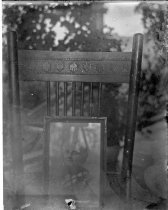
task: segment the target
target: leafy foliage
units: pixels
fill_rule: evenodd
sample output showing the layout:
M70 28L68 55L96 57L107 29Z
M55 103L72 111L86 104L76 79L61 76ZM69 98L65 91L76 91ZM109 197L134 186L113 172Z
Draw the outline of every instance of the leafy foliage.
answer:
M97 27L95 22L98 22L95 8L94 4L82 3L84 4L66 5L44 5L11 5L13 6L5 5L3 11L4 17L4 25L7 26L7 29L14 30L18 31L19 47L23 49L53 50L66 51L64 50L73 51L106 51L117 50L121 51L120 44L121 46L120 40L114 39L111 35L113 29L109 27L101 25ZM63 40L57 40L57 31L55 31L56 24L65 29ZM99 4L99 9L97 13L100 18L106 11L106 9L102 7L102 4ZM107 35L111 36L110 40L105 39ZM105 34L103 28L105 28L107 32Z
M168 6L167 4L151 3L140 3L136 9L137 12L141 12L143 16L142 20L145 29L145 33L144 63L142 75L141 91L140 100L139 107L140 105L139 114L139 127L143 127L144 122L155 115L160 114L164 111L167 99L167 95L168 93L166 87L167 82L166 82L168 75L166 74L167 70L167 61L166 42L166 38L168 34L167 27L167 20Z

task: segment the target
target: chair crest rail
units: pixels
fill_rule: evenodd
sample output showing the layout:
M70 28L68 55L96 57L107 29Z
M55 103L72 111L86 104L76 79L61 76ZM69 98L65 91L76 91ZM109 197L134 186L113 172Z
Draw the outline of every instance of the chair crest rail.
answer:
M116 82L120 83L129 81L129 77L131 66L131 57L132 53L128 52L63 52L49 51L27 50L18 50L18 62L20 74L20 79L24 81L25 80L30 80L53 81L60 81L91 82Z

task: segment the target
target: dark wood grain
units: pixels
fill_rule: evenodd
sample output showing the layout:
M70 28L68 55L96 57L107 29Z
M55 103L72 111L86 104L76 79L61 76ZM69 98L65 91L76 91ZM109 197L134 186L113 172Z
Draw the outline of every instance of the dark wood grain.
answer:
M20 206L24 203L24 193L23 172L23 155L22 146L21 125L20 104L19 76L18 65L17 37L16 33L12 31L13 32L8 32L7 36L8 46L8 63L9 85L9 106L10 120L9 118L10 126L11 144L12 152L12 156L13 162L12 166L13 170L13 182L15 185L15 201L14 199L15 204L14 204L19 210Z
M131 61L131 70L130 74L129 91L128 103L127 114L127 121L125 138L124 155L122 167L122 177L127 180L127 195L130 196L130 192L129 192L131 189L130 182L132 171L132 164L133 154L134 142L136 125L136 121L138 102L139 88L141 72L142 51L143 49L143 35L141 34L135 34L133 38L132 56Z
M59 82L55 82L55 115L58 116L59 116Z
M92 82L129 82L129 74L131 66L131 53L127 52L86 52L58 52L26 50L19 50L19 61L20 79L23 80L61 81Z
M67 82L64 82L64 116L67 116Z
M50 88L50 82L46 82L47 94L47 115L50 116L51 114L51 101Z
M90 91L89 95L90 97L89 102L90 100L89 109L90 107L89 114L91 117L93 114L93 83L91 83L90 86Z
M82 81L81 86L81 96L80 109L80 116L83 116L84 112L83 113L84 107L84 84Z
M72 82L72 116L75 116L76 110L75 111L76 105L76 83L74 82Z
M98 116L100 116L101 108L101 101L102 87L102 83L99 83L98 92Z

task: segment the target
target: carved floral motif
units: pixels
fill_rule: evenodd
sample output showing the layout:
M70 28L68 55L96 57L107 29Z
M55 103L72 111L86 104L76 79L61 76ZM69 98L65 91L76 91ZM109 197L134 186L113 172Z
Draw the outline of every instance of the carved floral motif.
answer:
M69 70L72 72L77 72L78 71L78 67L76 63L72 63L71 65L70 63Z
M112 62L107 62L105 63L101 61L93 62L95 61L75 61L71 62L63 60L54 60L44 61L40 62L40 60L36 60L28 61L30 60L25 60L25 61L19 64L19 67L28 73L29 72L33 74L56 74L54 73L63 74L96 74L107 74L111 75L113 71L113 73L118 72L125 73L129 72L130 67L130 63L121 62L119 63L114 61Z
M57 61L56 64L57 69L59 72L63 71L63 70L65 66L63 61Z
M92 68L92 64L87 62L83 62L85 63L82 63L82 68L81 72L84 73L85 72L89 72Z

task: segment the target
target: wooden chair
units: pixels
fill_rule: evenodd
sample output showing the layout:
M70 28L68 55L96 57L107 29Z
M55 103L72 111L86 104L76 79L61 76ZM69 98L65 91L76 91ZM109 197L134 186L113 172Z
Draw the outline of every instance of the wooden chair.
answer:
M136 118L138 102L138 96L140 80L142 55L143 35L141 34L134 34L133 41L132 52L63 52L49 51L27 50L18 50L17 45L17 36L15 32L8 32L8 39L9 83L10 90L9 94L10 102L12 146L13 152L14 169L17 179L20 180L18 185L17 192L19 195L23 189L22 177L23 171L22 143L22 139L20 131L21 121L19 106L20 106L19 81L41 81L46 83L47 100L46 102L47 116L60 116L59 101L59 87L60 83L63 83L64 91L63 99L64 97L63 116L67 117L67 85L71 82L72 106L71 116L76 116L76 90L77 85L80 86L80 95L79 118L84 116L84 106L83 108L85 93L85 85L88 85L89 90L88 107L89 107L88 116L93 116L93 91L97 88L98 95L97 100L98 107L97 112L94 116L100 116L101 108L102 85L109 83L128 83L129 87L128 106L127 110L126 129L124 149L124 154L121 174L126 184L126 194L129 199L130 195L130 190L133 153L136 122ZM55 85L55 110L52 114L51 107L51 89L53 82Z

